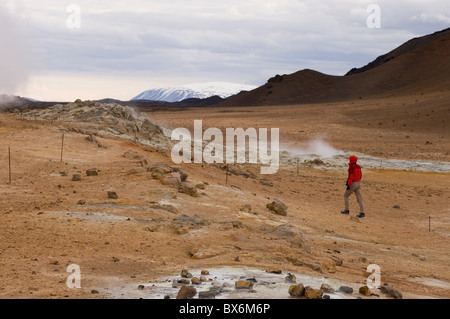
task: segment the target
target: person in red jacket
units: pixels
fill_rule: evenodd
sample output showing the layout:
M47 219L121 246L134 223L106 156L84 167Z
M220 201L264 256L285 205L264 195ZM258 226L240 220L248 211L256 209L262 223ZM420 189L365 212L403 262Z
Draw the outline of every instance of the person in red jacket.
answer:
M361 186L360 182L362 178L362 174L361 167L357 163L358 158L354 155L349 157L349 165L347 183L346 181L347 188L344 195L344 199L345 209L340 213L345 214L349 214L349 202L348 197L353 193L355 193L358 203L360 207L360 213L356 216L359 218L365 217L364 207L364 203L361 192Z

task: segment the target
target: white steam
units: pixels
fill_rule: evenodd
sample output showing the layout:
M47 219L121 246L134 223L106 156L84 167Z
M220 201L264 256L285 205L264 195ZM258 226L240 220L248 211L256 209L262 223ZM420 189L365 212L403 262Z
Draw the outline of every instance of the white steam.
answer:
M301 159L308 159L313 158L326 159L345 154L344 151L339 150L333 147L323 140L321 139L315 139L309 141L307 147L303 148L297 147L283 147L282 150L287 152L293 157L297 157Z
M22 26L18 23L18 19L2 4L0 4L0 94L14 94L18 87L25 84L28 78L29 62L26 45L24 43L24 38L21 31Z

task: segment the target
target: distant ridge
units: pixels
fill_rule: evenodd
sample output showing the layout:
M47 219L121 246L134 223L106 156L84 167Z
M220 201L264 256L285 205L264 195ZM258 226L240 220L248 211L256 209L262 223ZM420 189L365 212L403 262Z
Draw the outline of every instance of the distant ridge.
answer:
M365 98L397 96L428 92L447 91L450 87L450 28L432 34L413 39L386 54L379 57L362 68L355 68L351 70L344 76L334 76L307 69L287 75L277 75L269 79L266 84L253 90L229 98L217 105L222 106L280 105L329 102L361 99Z

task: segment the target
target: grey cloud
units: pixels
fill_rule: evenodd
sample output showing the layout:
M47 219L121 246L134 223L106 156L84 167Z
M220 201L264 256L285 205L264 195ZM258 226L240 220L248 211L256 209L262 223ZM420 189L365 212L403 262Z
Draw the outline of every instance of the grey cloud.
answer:
M45 61L45 70L65 72L84 72L88 74L146 74L150 77L203 77L205 81L220 80L238 81L242 80L252 84L259 84L276 73L291 73L304 68L309 68L331 74L343 74L353 67L361 66L415 36L422 35L445 28L445 19L434 18L439 12L439 7L450 9L445 0L435 1L433 8L425 0L405 1L363 1L353 0L345 1L333 0L322 2L312 0L263 2L254 0L242 1L142 1L136 0L125 2L114 1L102 2L97 0L79 1L82 11L82 28L78 30L68 30L64 22L68 15L65 11L66 2L45 0L37 4L33 2L22 3L35 13L30 18L29 37L34 39L30 50ZM366 6L373 2L378 3L382 10L382 28L378 30L368 29L366 25L367 15Z

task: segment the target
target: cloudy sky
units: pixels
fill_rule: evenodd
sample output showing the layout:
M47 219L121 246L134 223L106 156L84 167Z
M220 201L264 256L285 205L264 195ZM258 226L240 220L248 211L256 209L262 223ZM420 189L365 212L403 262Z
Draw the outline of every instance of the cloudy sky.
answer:
M0 93L13 94L48 101L71 101L77 99L99 99L108 97L127 100L148 89L202 82L223 81L259 86L276 74L288 74L307 68L334 75L343 75L353 67L360 67L410 39L450 27L450 1L446 0L281 0L277 1L235 0L129 0L125 1L105 0L1 0L0 8ZM380 28L368 28L367 20L375 11L367 12L369 4L376 4L380 9Z

